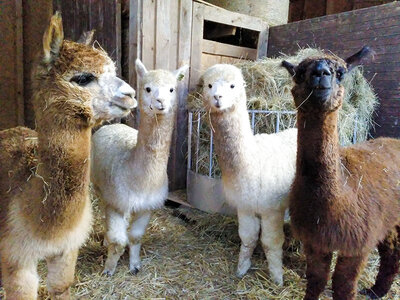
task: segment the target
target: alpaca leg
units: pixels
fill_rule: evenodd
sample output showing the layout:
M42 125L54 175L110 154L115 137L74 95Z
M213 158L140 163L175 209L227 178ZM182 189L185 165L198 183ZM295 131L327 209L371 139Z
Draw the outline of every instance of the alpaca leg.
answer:
M320 295L323 291L327 283L329 276L330 266L332 258L332 253L322 253L317 251L305 245L304 249L306 254L307 268L306 272L307 282L306 294L305 295L304 300L318 300Z
M272 211L267 214L262 216L261 225L261 239L263 247L268 263L270 274L274 282L279 285L283 285L282 251L283 252L282 248L284 241L283 222L284 224L284 211Z
M392 284L395 277L399 270L400 250L400 227L398 227L398 232L393 232L385 238L385 240L378 245L378 249L380 256L380 263L379 272L377 276L376 281L373 287L369 289L366 289L360 292L362 294L367 295L372 299L377 299L386 295L390 288Z
M106 228L107 226L106 240L108 251L107 258L104 269L103 274L110 276L114 274L118 261L120 257L124 252L128 240L127 233L128 222L127 221L127 217L120 214L113 209L107 206L106 211Z
M240 211L238 209L239 234L241 241L241 245L238 264L237 271L237 276L241 278L246 274L251 265L251 257L255 247L256 247L259 236L260 224L260 220L252 213Z
M129 230L129 237L130 271L133 274L137 274L141 267L140 253L141 245L141 239L144 234L151 217L151 211L147 211L145 212L137 213L134 217Z
M64 252L63 254L51 257L46 259L47 263L48 270L47 281L47 287L49 292L52 299L66 300L71 298L70 295L70 287L74 280L75 269L78 253L78 248L69 252Z
M2 274L2 281L3 287L6 293L6 298L10 300L37 300L38 282L38 278L36 268L36 262L32 261L27 265L20 265L17 263L12 263L8 261L4 256L1 260Z
M367 256L362 256L348 257L338 256L334 274L332 279L333 299L340 300L351 300L356 298L358 277L363 266Z

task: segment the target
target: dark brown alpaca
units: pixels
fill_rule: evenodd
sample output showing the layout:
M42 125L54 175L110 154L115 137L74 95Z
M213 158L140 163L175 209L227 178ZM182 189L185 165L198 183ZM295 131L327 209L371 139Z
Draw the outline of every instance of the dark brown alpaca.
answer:
M295 85L292 91L298 111L298 144L296 176L290 196L290 206L291 220L294 233L303 243L307 259L307 289L304 299L317 299L327 283L333 251L338 251L338 258L332 280L333 299L355 299L358 277L371 251L377 246L381 257L380 269L374 286L361 292L372 298L382 297L388 292L399 267L400 245L400 141L395 139L380 138L341 149L338 142L338 112L343 102L344 88L340 83L347 72L372 52L366 46L360 52L345 60L332 56L317 57L306 59L296 67L285 61L283 64L293 76Z

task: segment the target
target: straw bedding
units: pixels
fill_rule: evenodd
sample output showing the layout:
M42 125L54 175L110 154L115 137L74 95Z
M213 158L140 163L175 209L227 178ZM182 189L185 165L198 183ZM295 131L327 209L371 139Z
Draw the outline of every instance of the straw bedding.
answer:
M136 275L130 275L128 268L128 256L125 252L118 265L117 270L113 277L106 277L101 275L106 257L106 248L102 245L104 229L101 210L97 206L97 199L94 199L95 209L95 220L94 229L87 244L80 250L76 272L76 281L72 290L75 299L220 299L302 299L305 289L305 258L301 253L299 243L287 236L284 248L284 287L277 287L269 279L265 258L260 246L257 248L252 260L254 265L248 275L241 279L235 278L236 261L238 256L240 241L237 232L237 222L235 218L218 215L212 215L195 210L181 208L177 209L165 208L158 211L154 214L144 237L142 253L143 269ZM378 254L373 252L359 282L359 289L371 286L376 274L376 270L379 263ZM45 264L39 264L40 284L40 299L48 299L44 279L46 275ZM400 279L398 275L390 293L385 299L400 299ZM330 282L321 299L331 299ZM0 299L4 293L0 288ZM287 225L286 232L290 231Z
M257 110L286 111L295 111L291 89L293 84L290 75L281 65L283 58L296 65L308 57L323 55L323 51L319 49L306 48L301 50L294 56L283 56L276 58L267 58L255 61L243 61L237 64L243 73L246 84L248 109ZM348 145L352 143L355 126L357 135L356 141L360 142L366 140L373 124L372 119L373 113L378 104L378 100L370 84L362 74L362 67L358 67L348 74L343 83L346 91L344 101L339 118L339 133L341 145ZM198 165L198 173L208 175L209 167L210 129L208 125L208 112L204 112L201 94L201 87L198 91L189 96L188 107L190 111L195 112L193 125L192 144L199 136L199 152L195 153L195 144L192 148L193 165ZM274 133L276 128L276 115L267 115L256 114L255 121L255 133ZM279 129L282 130L296 126L296 115L280 114ZM221 176L216 157L214 153L213 162L214 167L212 174L217 177ZM201 115L199 132L197 132L197 114Z

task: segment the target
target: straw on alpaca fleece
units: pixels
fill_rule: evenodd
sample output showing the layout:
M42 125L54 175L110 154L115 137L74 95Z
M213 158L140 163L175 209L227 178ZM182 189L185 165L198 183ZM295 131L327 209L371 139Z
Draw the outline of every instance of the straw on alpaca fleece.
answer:
M281 65L281 60L287 60L295 65L307 57L320 55L323 51L319 49L307 48L300 50L295 56L284 55L276 58L266 58L255 61L243 61L235 65L241 69L246 83L247 100L247 108L253 110L288 111L294 111L293 98L291 94L292 79ZM358 67L343 81L346 91L345 97L339 120L339 132L341 144L348 145L352 143L355 125L357 128L357 142L366 140L373 124L372 119L373 113L378 103L378 99L369 83L362 73L362 67ZM197 114L201 114L200 132L197 132L197 124L193 123L193 130L192 141L200 140L200 149L198 155L193 144L192 151L192 157L195 161L191 165L198 165L198 173L209 175L210 128L207 124L207 113L202 110L201 88L190 95L188 101L188 109L194 113L193 121L197 121ZM276 128L276 115L255 114L255 133L274 133ZM282 130L296 126L296 114L279 114L279 129ZM213 176L220 177L220 172L216 158L213 156Z

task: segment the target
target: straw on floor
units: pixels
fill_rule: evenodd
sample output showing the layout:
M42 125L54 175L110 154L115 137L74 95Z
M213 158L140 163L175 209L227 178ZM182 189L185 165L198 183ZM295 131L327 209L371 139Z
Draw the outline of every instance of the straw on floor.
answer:
M259 246L252 258L253 266L250 272L242 279L236 278L235 271L240 241L237 232L237 222L235 218L208 214L197 210L164 208L154 214L144 238L142 251L143 265L142 270L136 275L130 275L128 267L128 256L126 252L119 262L116 273L111 278L101 275L106 257L106 249L102 244L104 230L102 212L97 206L97 199L94 199L95 207L95 222L93 231L87 244L80 250L76 272L76 281L72 289L74 299L180 299L274 299L291 300L302 299L305 289L305 260L297 241L287 237L284 247L284 287L278 287L270 281L265 258ZM373 252L359 282L359 289L370 286L374 280L379 262L378 254ZM46 275L46 266L42 262L39 267L40 281L40 299L49 299L46 291L44 279ZM398 275L390 293L385 299L400 299L400 279ZM321 299L331 299L330 282ZM4 296L0 288L0 299ZM287 225L286 232L290 231ZM358 299L363 299L360 295Z

